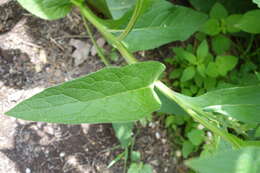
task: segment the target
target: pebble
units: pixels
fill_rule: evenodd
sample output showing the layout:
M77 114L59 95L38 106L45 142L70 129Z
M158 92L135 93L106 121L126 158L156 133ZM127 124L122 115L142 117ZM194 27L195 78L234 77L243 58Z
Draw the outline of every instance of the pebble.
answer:
M31 173L31 169L30 168L26 168L25 173Z

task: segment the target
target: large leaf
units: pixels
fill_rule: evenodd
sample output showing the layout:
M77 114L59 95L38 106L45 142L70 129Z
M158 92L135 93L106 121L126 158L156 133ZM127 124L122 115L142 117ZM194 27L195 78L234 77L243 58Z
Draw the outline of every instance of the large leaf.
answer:
M97 72L75 80L67 82L61 85L47 89L44 91L24 101L5 114L27 120L69 124L90 123L121 122L126 122L140 119L159 109L160 107L160 102L153 90L153 84L164 69L164 65L158 62L145 62L118 68L114 67L103 69Z
M248 147L237 150L227 150L219 152L210 156L200 158L187 161L186 163L187 165L200 173L259 173L260 171L260 147Z
M252 33L255 34L259 34L260 32L260 24L259 20L260 16L260 9L256 10L252 10L243 15L241 19L238 24L237 24L240 29L246 32Z
M167 43L178 40L185 40L189 38L194 32L198 30L201 25L205 21L207 17L203 14L195 11L189 8L182 7L180 6L176 6L166 1L161 0L159 1L154 1L144 13L140 16L131 32L129 34L124 41L125 45L129 48L130 51L133 51L152 49ZM128 22L129 14L126 14L117 25L112 27L110 31L115 34L119 34L123 32L124 29Z
M105 0L107 1L107 5L113 18L114 19L118 19L120 18L133 7L136 2L136 0Z
M201 108L205 111L207 111L222 114L236 119L244 122L253 123L260 123L260 114L259 116L260 108L260 85L254 85L256 86L240 87L222 89L210 92L207 93L201 96L192 98L193 97L186 97L179 95L180 99L197 107Z
M23 7L31 13L43 19L52 20L61 18L67 15L71 10L72 5L70 2L70 0L18 0L18 1L22 7Z

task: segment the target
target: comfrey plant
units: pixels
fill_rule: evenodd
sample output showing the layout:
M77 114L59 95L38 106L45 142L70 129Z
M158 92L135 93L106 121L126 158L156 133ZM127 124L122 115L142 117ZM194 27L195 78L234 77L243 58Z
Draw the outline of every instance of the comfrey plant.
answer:
M260 124L259 112L260 108L260 85L224 89L213 91L197 97L189 97L173 91L160 81L159 77L166 68L163 64L156 61L138 62L132 53L141 50L151 49L176 40L185 40L201 27L207 19L207 15L182 6L177 6L164 0L139 0L135 1L129 0L90 0L86 3L82 0L17 0L23 7L35 15L44 19L52 20L64 17L74 8L78 8L83 18L97 28L107 41L118 50L129 65L122 67L108 67L80 78L49 88L38 94L24 101L6 113L7 115L26 120L65 124L134 122L148 116L157 111L166 113L183 114L188 114L195 120L219 137L229 143L232 147L223 148L219 147L212 155L205 156L187 161L188 166L202 173L212 173L216 172L229 173L260 173L260 141L250 141L242 139L228 132L227 128L216 122L218 116L226 116L244 123L253 124ZM253 25L251 21L246 22L248 17L253 20L260 17L260 10L254 10L251 14L246 13L242 18L232 25L243 30L247 27L255 27L247 30L247 32L260 33L259 25ZM89 6L94 7L102 12L108 20L101 19L92 12ZM124 5L130 8L115 8Z

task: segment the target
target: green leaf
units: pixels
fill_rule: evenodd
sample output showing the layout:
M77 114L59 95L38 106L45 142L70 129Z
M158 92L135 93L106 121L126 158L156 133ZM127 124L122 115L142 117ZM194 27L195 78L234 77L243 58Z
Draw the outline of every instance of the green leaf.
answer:
M106 0L107 4L108 7L111 14L113 18L114 19L118 19L120 18L134 6L136 2L136 0Z
M181 69L175 69L170 73L169 78L172 79L176 79L180 77L181 75L183 70Z
M87 3L90 4L91 7L96 9L100 12L102 13L107 17L111 18L111 14L108 8L106 0L88 0Z
M43 19L49 20L53 20L65 17L71 10L72 5L70 2L70 0L18 0L18 1L22 7L29 11L31 13Z
M187 113L175 102L174 102L170 99L163 93L156 88L155 87L155 92L156 92L161 102L161 108L157 111L159 112L171 114L179 115L183 116L181 115L187 115Z
M213 91L205 94L199 97L191 98L186 97L186 101L199 107L206 111L217 113L234 118L240 121L248 123L260 123L260 118L259 114L260 110L260 85L253 85L255 86L241 87L227 88Z
M208 13L209 11L216 1L217 0L189 0L189 1L192 5L193 6L198 10L201 11Z
M197 50L197 54L196 52L199 62L203 62L204 60L207 56L209 52L208 43L207 45L207 40L206 40L202 41L202 42L199 46Z
M216 19L211 19L207 20L207 22L205 22L201 29L201 31L209 35L213 36L219 34L221 30L219 21Z
M233 150L228 150L222 151L212 155L213 156L202 157L195 159L190 160L186 162L187 165L197 171L201 173L255 173L259 173L260 171L260 148L258 147L246 147L241 149Z
M216 78L214 78L208 77L204 79L204 88L208 91L209 91L215 88L217 83Z
M115 132L116 136L120 142L122 147L128 147L130 145L131 141L133 125L135 125L131 122L129 123L113 123L112 125Z
M201 64L197 66L197 70L199 74L203 77L206 77L206 69L204 64Z
M137 162L141 160L141 153L137 151L132 151L131 154L131 162Z
M259 9L260 7L260 0L253 0L254 3L258 5Z
M152 62L146 62L134 64L119 68L115 67L106 68L99 71L78 79L64 83L55 87L50 88L24 101L5 114L26 120L71 124L90 123L121 122L126 122L138 120L146 116L160 108L160 103L153 89L153 84L165 68L162 63L150 61Z
M191 67L188 67L184 70L181 78L181 82L184 82L190 80L195 76L196 72L195 67L193 66L189 66Z
M183 145L182 146L182 153L184 158L187 158L188 157L190 153L192 153L195 147L194 146L190 141L184 141Z
M213 37L212 42L212 48L214 52L218 55L224 54L226 51L230 49L231 43L230 39L229 39L226 37L222 35L218 35L215 37Z
M134 163L133 162L130 166L130 167L127 173L153 173L153 169L150 165L146 164L138 163L140 164Z
M195 11L191 9L180 6L176 6L169 2L162 0L159 1L155 0L153 4L152 3L149 9L140 16L131 32L129 34L124 40L124 44L128 47L130 51L134 52L139 50L143 50L152 49L173 41L182 40L182 41L188 39L194 32L198 30L200 26L204 23L206 19L206 15ZM120 21L119 24L110 28L112 33L117 34L117 35L122 33L125 27L129 20L124 19L123 18L121 23Z
M194 65L197 63L196 57L191 53L186 51L183 51L182 54L182 58L183 58L189 62L190 63Z
M218 71L218 73L222 75L222 76L226 76L227 72L231 71L236 65L237 65L238 61L237 57L233 56L218 56L216 59L216 63Z
M194 129L188 133L187 136L189 140L193 144L196 146L200 145L204 140L205 136L204 137L204 132L201 130Z
M252 10L243 15L241 19L237 25L238 27L239 28L244 31L247 32L255 34L259 34L260 32L260 21L259 23L260 15L260 9L256 10Z
M227 11L223 5L219 3L215 3L211 10L209 15L210 15L211 18L220 19L226 18L228 16L228 12Z
M241 19L242 17L243 16L238 14L234 14L229 16L226 18L226 23L227 27L226 25L227 28L226 28L228 32L233 33L235 32L239 32L240 30L237 26L238 23Z
M216 78L218 75L218 67L216 63L212 62L210 62L207 67L206 72L209 77Z

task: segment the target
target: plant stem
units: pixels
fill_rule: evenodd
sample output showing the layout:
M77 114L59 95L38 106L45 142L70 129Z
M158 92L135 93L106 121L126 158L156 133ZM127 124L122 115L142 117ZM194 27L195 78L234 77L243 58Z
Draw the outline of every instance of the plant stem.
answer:
M137 20L140 15L144 1L145 0L137 0L137 2L132 16L127 26L123 32L119 35L118 40L120 41L122 40L127 36L134 26Z
M163 93L169 98L180 105L180 106L196 120L207 128L228 141L232 143L234 147L238 148L242 146L243 145L242 141L238 138L222 130L211 124L208 120L201 116L206 115L207 115L207 113L198 108L194 107L195 106L185 104L185 102L181 100L177 97L178 93L174 92L160 81L156 81L154 86L158 89ZM105 25L103 25L99 18L95 16L89 8L76 0L71 0L71 2L79 8L81 12L88 21L93 24L110 43L117 48L129 65L137 62L137 60L128 50L123 44L120 40L117 39L114 35L109 32L108 31Z
M224 131L211 124L208 120L201 116L207 114L207 113L191 105L187 105L184 101L180 100L177 93L173 91L160 81L156 81L158 82L155 82L155 87L163 93L170 99L177 103L178 104L193 118L207 128L218 135L222 137L228 141L233 144L234 147L239 148L243 145L241 141L239 139Z
M82 15L99 30L102 35L115 47L116 47L125 59L128 62L126 63L132 64L137 62L136 58L134 57L122 43L122 42L117 39L114 35L107 31L109 30L102 24L100 19L86 6L76 0L71 0L72 3L80 9Z
M82 14L82 20L83 18L84 25L91 40L97 51L97 53L103 63L107 66L111 65L110 64L105 57L105 56L102 50L97 43L94 38L90 28L87 23L85 18L84 18Z

